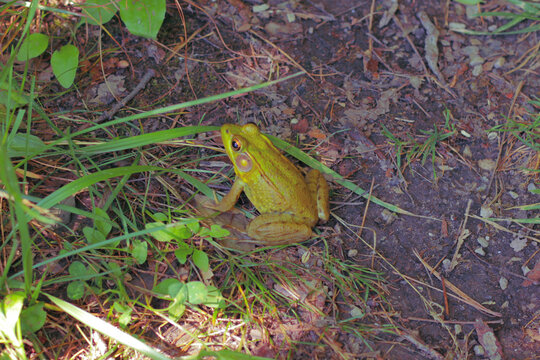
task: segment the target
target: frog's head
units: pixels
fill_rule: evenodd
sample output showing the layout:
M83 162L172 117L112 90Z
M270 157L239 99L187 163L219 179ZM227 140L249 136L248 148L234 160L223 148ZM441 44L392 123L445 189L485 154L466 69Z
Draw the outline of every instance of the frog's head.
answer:
M237 174L241 176L250 172L253 168L255 162L253 159L257 152L257 148L260 148L261 142L266 143L267 139L262 133L261 135L259 128L254 123L249 123L243 126L232 124L226 124L221 127L221 134L223 143L227 154L234 166Z

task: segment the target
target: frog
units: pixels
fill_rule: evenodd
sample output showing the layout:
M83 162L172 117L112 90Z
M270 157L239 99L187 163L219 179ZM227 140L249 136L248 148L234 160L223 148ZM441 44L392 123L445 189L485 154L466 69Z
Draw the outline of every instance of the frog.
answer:
M252 122L244 125L230 124L222 125L220 131L226 153L233 165L236 178L230 190L213 208L218 211L225 212L233 208L243 191L260 214L248 223L246 228L247 234L257 244L273 246L298 243L308 240L313 236L313 228L319 221L323 223L329 219L329 185L318 169L310 169L304 177L299 169L276 148L268 137L260 131L259 127Z

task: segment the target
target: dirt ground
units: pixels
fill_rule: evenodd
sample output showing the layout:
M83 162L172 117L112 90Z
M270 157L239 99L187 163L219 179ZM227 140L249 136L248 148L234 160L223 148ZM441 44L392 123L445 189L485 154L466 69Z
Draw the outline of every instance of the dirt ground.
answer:
M392 1L276 1L238 0L181 4L186 26L185 32L176 6L171 3L157 43L127 34L119 22L108 27L128 51L133 68L119 69L115 62L125 55L119 52L104 66L108 76L118 76L120 92L132 89L150 68L157 72L148 85L129 105L133 108L164 106L244 87L306 69L308 74L254 93L193 108L171 121L171 117L143 121L144 130L153 131L184 125L204 125L220 125L227 122L257 122L265 132L299 146L320 144L313 156L338 173L367 190L373 185L372 195L419 216L394 215L370 201L361 237L386 259L377 258L375 268L386 273L392 322L403 331L402 336L383 336L370 340L382 359L456 358L466 355L471 359L497 358L481 353L479 336L494 334L506 359L534 359L540 354L540 294L537 280L530 281L523 269L538 268L538 225L519 225L509 220L539 216L516 206L539 202L530 190L538 186L538 177L522 168L538 168L538 153L506 133L488 131L493 127L506 122L506 117L529 119L527 113L538 113L529 102L540 93L538 33L498 36L471 36L449 31L450 23L463 23L470 29L487 30L506 21L500 18L470 18L471 9L454 1L400 1L398 10L391 11ZM333 213L350 224L361 225L368 201L351 193L336 183L330 183ZM339 257L354 250L364 258L371 258L372 250L342 229L334 218L322 228L335 235L327 239ZM79 80L82 97L95 100L91 108L103 109L107 101L99 97L99 79L91 68ZM435 128L441 134L452 134L436 143L424 162L418 148L427 142ZM172 46L195 33L195 38L173 58L163 45ZM482 11L518 11L501 1L487 1ZM347 343L348 335L338 334L335 338L352 354L368 353L363 344L353 348ZM313 351L308 345L290 356L301 360ZM482 216L509 219L498 223L504 230L486 222ZM453 285L472 300L467 303L453 296ZM401 141L405 146L398 150L385 131ZM59 109L77 106L56 98ZM437 271L439 278L422 263L421 259ZM80 33L81 44L90 35ZM398 165L397 150L403 155ZM102 37L106 48L110 38Z

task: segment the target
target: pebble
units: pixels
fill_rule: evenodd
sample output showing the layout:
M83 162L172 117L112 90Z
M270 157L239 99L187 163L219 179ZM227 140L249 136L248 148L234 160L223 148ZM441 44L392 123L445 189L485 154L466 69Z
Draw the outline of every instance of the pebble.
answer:
M505 290L508 286L508 281L505 277L501 277L499 281L500 288L503 290Z
M474 251L481 256L485 256L486 254L482 247L478 247L480 248L476 248Z
M489 243L488 240L487 240L483 237L479 237L477 240L477 241L481 246L481 247L485 248L488 247Z
M505 63L506 62L505 58L501 56L496 59L494 63L494 67L497 69L502 67Z

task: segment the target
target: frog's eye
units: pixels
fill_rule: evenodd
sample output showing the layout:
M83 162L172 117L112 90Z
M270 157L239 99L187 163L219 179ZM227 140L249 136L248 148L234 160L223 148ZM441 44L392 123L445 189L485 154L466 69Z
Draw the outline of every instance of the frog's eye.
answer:
M240 141L236 138L233 138L231 142L231 146L234 151L240 151L242 146Z

